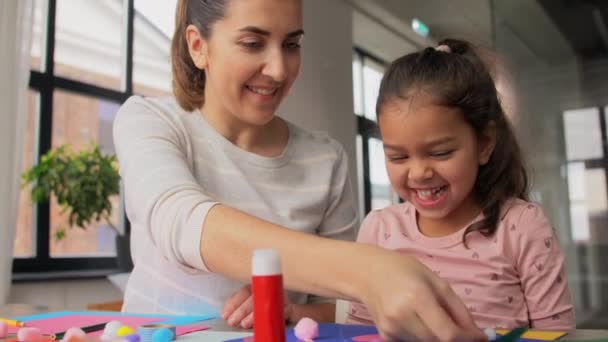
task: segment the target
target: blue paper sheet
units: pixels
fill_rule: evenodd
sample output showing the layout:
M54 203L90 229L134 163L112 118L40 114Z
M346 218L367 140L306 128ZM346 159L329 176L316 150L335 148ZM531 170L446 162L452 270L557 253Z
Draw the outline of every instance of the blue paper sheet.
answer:
M352 342L352 338L355 337L365 335L377 334L376 328L372 326L336 324L323 323L319 325L319 337L314 339L314 341L331 342ZM295 337L293 329L286 330L286 342L302 342ZM237 339L229 340L229 342L253 342L252 338ZM544 341L519 338L517 342L544 342Z

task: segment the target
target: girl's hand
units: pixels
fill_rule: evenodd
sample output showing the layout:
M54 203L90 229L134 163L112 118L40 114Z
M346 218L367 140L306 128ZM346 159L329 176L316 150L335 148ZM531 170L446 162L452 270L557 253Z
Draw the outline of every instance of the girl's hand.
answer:
M247 285L241 288L227 299L222 310L222 317L231 327L240 327L246 329L251 329L253 326L253 300L251 286ZM289 301L286 295L284 297L284 306L285 310L284 315L285 319L289 319L291 317L292 309L292 305Z
M436 340L443 341L486 341L487 339L483 333L475 324L466 307L460 299L453 291L446 281L441 279L414 258L402 256L396 253L390 253L369 262L367 289L363 289L361 299L368 309L383 339L387 341L399 340L428 341Z

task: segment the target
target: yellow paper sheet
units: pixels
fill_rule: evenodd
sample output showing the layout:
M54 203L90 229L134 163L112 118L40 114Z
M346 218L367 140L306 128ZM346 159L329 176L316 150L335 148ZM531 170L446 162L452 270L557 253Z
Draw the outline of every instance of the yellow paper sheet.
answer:
M553 341L567 334L566 332L556 331L532 330L528 330L520 337L524 338L547 341ZM510 330L502 329L497 329L496 332L498 334L503 335L507 334Z

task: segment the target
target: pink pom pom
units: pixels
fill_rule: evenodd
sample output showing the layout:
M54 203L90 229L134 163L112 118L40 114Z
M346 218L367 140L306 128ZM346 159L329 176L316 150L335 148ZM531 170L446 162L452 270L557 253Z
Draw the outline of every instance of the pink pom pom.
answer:
M0 338L5 338L8 332L8 327L6 323L2 321L0 321Z
M318 337L319 331L318 323L310 318L305 317L301 319L296 325L294 329L295 336L299 339L305 341L311 341L315 338Z
M42 341L42 336L41 332L39 328L31 327L23 327L25 328L20 328L17 333L18 341L38 342Z
M71 340L77 341L84 340L86 336L86 334L81 328L77 327L73 327L68 329L65 333L62 340L67 342L68 341L73 341Z

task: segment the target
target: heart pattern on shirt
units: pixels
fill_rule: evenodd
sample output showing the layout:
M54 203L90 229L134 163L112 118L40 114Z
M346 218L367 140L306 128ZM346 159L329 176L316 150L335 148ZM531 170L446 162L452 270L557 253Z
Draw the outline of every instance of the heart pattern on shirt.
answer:
M510 230L513 231L517 230L516 229L516 227L513 223L513 226L512 224Z
M491 280L493 281L497 281L498 279L498 274L494 273L491 275Z
M476 252L474 252L472 256L473 259L479 259L479 254Z
M544 244L546 248L550 249L551 248L552 240L551 238L545 238L544 240Z
M508 303L512 303L514 299L513 296L509 296L507 297Z
M538 263L536 264L535 265L536 268L539 272L542 271L544 268L543 264Z
M391 236L390 232L385 232L384 235L384 240L388 240Z
M472 289L470 288L465 288L465 292L468 296L469 295L472 293Z

